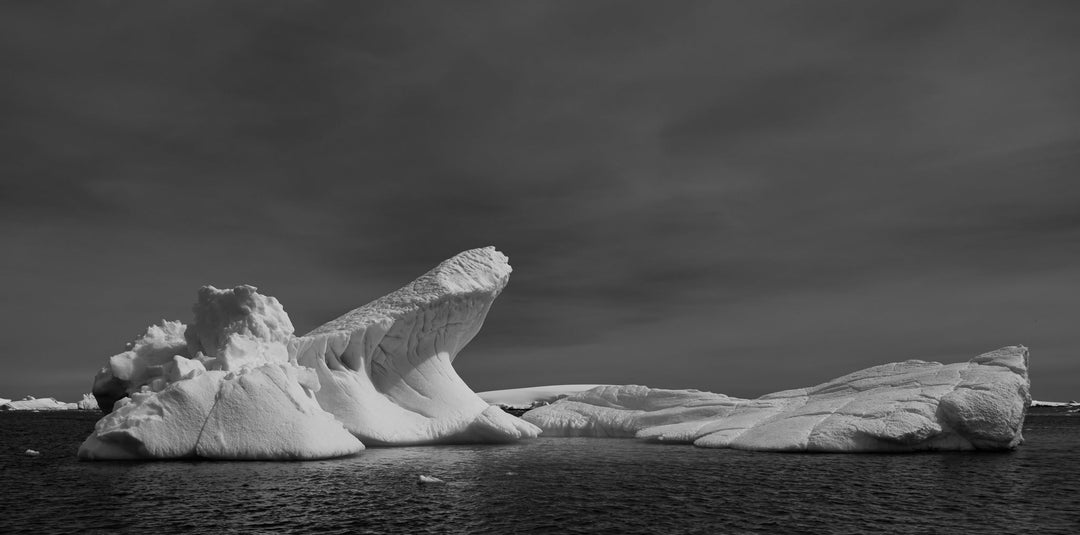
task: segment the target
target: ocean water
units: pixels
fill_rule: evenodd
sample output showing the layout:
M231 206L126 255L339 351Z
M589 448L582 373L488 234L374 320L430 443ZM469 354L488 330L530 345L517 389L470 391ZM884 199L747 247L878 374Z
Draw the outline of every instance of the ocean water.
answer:
M182 461L164 462L79 462L74 455L98 416L92 413L8 413L0 413L0 533L491 533L1080 533L1080 415L1029 415L1024 430L1027 443L1016 451L1004 453L836 454L781 454L715 450L614 439L538 439L511 445L419 447L370 449L355 457L328 461L283 463ZM444 485L418 485L421 473L446 480ZM42 452L37 458L23 455L27 447Z

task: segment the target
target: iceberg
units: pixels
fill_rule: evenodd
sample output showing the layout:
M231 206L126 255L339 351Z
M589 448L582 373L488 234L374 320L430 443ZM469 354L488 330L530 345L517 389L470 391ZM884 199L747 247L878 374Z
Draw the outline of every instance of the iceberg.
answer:
M506 285L511 269L504 255L490 247L463 252L442 263L408 285L299 337L279 301L245 285L226 290L203 286L193 309L195 322L162 321L110 359L94 378L93 396L105 414L78 451L82 459L153 459L198 457L214 459L318 459L358 453L366 443L374 445L406 445L444 443L506 442L539 435L540 429L485 402L470 389L451 366L456 355L478 332L493 301Z
M1030 407L1073 407L1080 406L1080 402L1074 401L1063 402L1047 401L1033 400Z
M298 365L289 356L287 342L292 333L292 325L277 299L258 294L253 286L240 286L227 291L208 286L200 289L193 326L169 321L150 327L142 338L128 345L128 350L112 357L95 378L93 393L106 414L78 450L79 457L88 460L164 459L183 458L284 460L329 458L357 453L365 447L330 414L320 408L312 393L320 388L315 371Z
M1010 346L977 356L966 363L948 364L915 360L870 367L810 388L783 391L749 400L694 390L666 390L633 385L596 387L524 413L523 419L540 427L546 436L636 437L644 440L693 444L700 447L796 452L894 452L936 450L1009 450L1023 443L1021 431L1029 404L1028 349L1022 346Z
M55 397L37 398L33 396L27 396L21 400L4 400L4 403L0 403L0 410L23 410L32 411L55 410L72 410L78 408L75 403L67 403L59 401Z
M99 406L97 400L92 394L88 393L83 395L82 399L75 404L79 410L99 410Z
M341 420L347 429L368 445L406 445L448 443L505 442L539 436L540 429L493 406L474 393L451 366L459 352L478 332L493 302L508 282L511 269L505 256L491 247L466 251L447 260L399 290L345 314L290 342L290 352L299 364L315 369L322 387L314 394L320 405Z
M489 404L512 409L528 409L544 404L548 404L565 397L601 386L596 384L569 384L567 385L553 385L488 391L476 393L479 397Z
M563 385L474 393L452 367L458 353L479 331L493 303L508 282L511 271L506 256L490 247L461 252L398 290L299 336L280 302L244 284L224 291L207 285L199 290L192 324L163 320L110 359L94 378L93 396L63 408L91 407L94 400L105 414L79 449L80 459L319 459L355 454L369 446L509 442L540 435L629 437L710 447L774 451L889 451L1011 449L1022 443L1021 428L1029 405L1028 350L1021 346L1006 347L955 365L914 360L872 367L813 387L775 393L749 400L695 390L666 390L633 385ZM536 407L517 419L499 407ZM3 405L8 408L50 403L30 399Z

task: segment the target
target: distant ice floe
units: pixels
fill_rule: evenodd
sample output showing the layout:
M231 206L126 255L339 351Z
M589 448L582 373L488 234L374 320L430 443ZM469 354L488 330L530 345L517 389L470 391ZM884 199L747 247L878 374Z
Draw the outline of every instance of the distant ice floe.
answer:
M33 396L26 396L24 399L15 401L4 398L0 398L0 410L17 410L40 411L67 410L97 410L98 406L97 401L92 394L84 394L80 401L73 403L68 403L60 401L53 397L37 398Z
M489 404L506 408L521 409L527 409L554 402L559 399L604 385L592 384L569 384L567 385L554 385L487 391L476 393L479 397Z
M83 395L82 399L75 403L79 410L99 410L99 406L97 400L92 394L88 393Z
M53 397L36 398L33 396L27 396L21 400L14 400L0 399L0 410L39 411L70 410L78 409L80 407L75 403L67 403L60 401Z
M543 429L545 436L635 437L648 440L692 444L703 447L772 451L862 452L939 450L1012 449L1022 443L1021 429L1030 402L1027 347L1011 346L981 355L965 363L947 365L916 360L877 366L849 374L817 386L780 392L749 400L694 390L667 390L636 386L602 386L526 412L523 418Z
M510 441L539 435L539 429L484 402L464 384L451 365L458 352L477 333L493 301L506 284L511 270L505 256L491 247L467 251L449 259L400 290L346 314L301 337L294 336L291 320L275 298L261 295L250 285L222 291L208 286L200 290L192 326L169 320L149 328L144 336L113 357L95 378L94 395L106 413L78 452L82 459L119 459L200 457L216 459L318 459L352 454L364 449L363 443L386 445Z
M1063 402L1047 401L1033 400L1031 404L1032 407L1080 407L1080 402L1074 401Z

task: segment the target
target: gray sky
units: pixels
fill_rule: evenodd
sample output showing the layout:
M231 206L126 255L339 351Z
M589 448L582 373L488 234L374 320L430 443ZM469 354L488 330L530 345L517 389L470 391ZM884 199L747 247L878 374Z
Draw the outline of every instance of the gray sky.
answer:
M397 288L460 250L493 244L509 256L515 272L479 335L455 362L464 379L477 390L555 383L635 383L751 396L817 383L856 369L907 358L959 361L1006 344L1030 346L1034 395L1040 399L1080 399L1080 30L1080 2L874 2L843 2L174 2L5 2L0 8L0 290L0 397L33 394L76 400L106 359L160 318L189 320L198 286L250 283L281 300L300 333Z

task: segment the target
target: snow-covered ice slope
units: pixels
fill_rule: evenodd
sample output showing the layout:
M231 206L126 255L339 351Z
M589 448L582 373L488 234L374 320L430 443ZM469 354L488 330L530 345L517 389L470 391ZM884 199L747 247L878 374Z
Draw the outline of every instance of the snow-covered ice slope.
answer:
M506 285L511 271L506 256L490 247L466 251L447 260L399 290L341 316L290 342L290 350L299 364L316 369L321 387L315 395L321 406L339 418L351 432L370 445L396 445L477 442L503 442L538 436L539 429L485 402L466 385L451 365L456 355L479 331L492 303Z
M779 392L750 400L691 390L666 390L635 386L605 386L583 392L527 412L522 418L542 428L546 436L599 436L632 437L709 447L751 450L845 452L999 449L1011 449L1022 443L1021 429L1030 402L1027 347L1011 346L980 355L965 363L945 365L938 363L912 360L867 368L814 387Z
M129 345L129 350L112 357L95 379L94 393L106 413L78 451L82 459L125 459L202 457L216 459L317 459L353 454L363 449L363 445L330 414L320 408L312 393L320 388L315 372L290 360L287 344L294 329L277 300L259 294L249 285L227 290L204 287L195 306L195 323L188 328L176 321L150 327L144 337Z
M553 385L488 391L476 393L479 397L489 404L512 408L526 409L542 403L550 403L567 396L595 388L602 385L592 384L570 384L566 385Z

